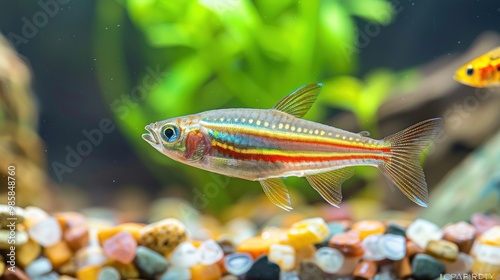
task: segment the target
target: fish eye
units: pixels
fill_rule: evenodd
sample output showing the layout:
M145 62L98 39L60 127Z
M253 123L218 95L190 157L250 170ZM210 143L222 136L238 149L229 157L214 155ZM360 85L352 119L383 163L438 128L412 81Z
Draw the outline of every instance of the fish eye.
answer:
M162 133L162 138L166 141L171 143L176 141L179 137L179 131L178 127L171 125L167 125L163 128Z
M472 65L469 65L466 70L466 74L469 76L472 76L474 73L474 69Z

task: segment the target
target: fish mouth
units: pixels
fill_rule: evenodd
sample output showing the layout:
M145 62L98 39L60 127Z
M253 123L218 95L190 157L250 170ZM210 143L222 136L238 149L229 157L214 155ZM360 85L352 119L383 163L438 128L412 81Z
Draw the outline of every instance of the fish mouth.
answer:
M153 129L152 124L150 124L145 127L145 128L149 133L142 134L142 139L143 139L151 145L154 146L156 146L160 144L160 141L157 139L156 134Z

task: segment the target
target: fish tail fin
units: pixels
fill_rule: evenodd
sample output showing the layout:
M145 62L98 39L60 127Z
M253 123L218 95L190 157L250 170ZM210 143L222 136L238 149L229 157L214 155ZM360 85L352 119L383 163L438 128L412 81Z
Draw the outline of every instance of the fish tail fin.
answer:
M420 162L420 154L431 142L438 134L442 126L443 120L439 118L435 118L420 122L406 129L388 137L383 140L391 144L391 150L389 160L381 163L378 167L383 174L391 181L411 200L420 206L427 207L428 199L428 192L426 180Z

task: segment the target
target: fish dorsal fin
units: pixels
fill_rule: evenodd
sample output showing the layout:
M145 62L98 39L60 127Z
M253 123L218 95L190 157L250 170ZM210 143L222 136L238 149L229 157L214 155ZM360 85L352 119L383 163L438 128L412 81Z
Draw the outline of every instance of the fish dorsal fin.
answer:
M363 137L369 137L370 136L370 132L366 131L360 131L358 134Z
M322 87L322 83L316 83L303 86L286 96L277 103L273 108L274 109L287 113L296 117L301 118L306 114L318 97Z
M351 167L347 167L345 168L337 169L332 171L306 176L306 178L311 186L324 198L327 202L336 207L341 203L342 197L341 186L343 182L352 177L354 173L354 169Z
M280 178L268 178L270 179L260 180L261 185L265 193L270 200L277 206L281 208L286 211L292 210L290 198L288 191L286 186Z

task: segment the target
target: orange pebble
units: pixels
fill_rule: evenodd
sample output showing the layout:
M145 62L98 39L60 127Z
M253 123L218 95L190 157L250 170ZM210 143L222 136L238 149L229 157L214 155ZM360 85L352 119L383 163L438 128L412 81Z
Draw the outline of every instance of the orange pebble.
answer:
M191 268L191 280L218 280L221 278L222 274L221 270L217 264L212 264L214 265L196 265L192 267Z
M134 223L124 223L117 226L117 228L121 231L126 231L132 235L136 241L139 241L140 231L145 225L144 224Z
M354 271L353 276L357 279L364 279L368 280L369 279L373 279L377 271L377 266L374 262L366 260L365 260L358 263Z
M255 259L256 259L260 256L266 254L268 254L270 247L272 244L276 243L274 239L263 239L260 237L254 237L245 240L239 244L236 251L239 252L245 252L250 254Z
M336 235L332 237L329 241L329 247L335 248L343 253L347 257L353 258L356 257L360 257L364 254L364 250L361 243L359 232L355 231L348 231L348 232Z
M406 244L406 256L411 257L419 253L423 253L424 251L425 250L417 245L417 244L410 240L408 240Z
M77 270L76 275L79 280L97 280L98 278L98 274L101 268L100 266L87 266Z
M64 231L64 239L68 244L70 248L74 251L77 251L82 248L86 246L87 246L89 239L89 230L87 225L81 225L71 226Z
M410 258L407 256L401 260L395 262L394 265L396 272L397 275L399 279L405 279L410 277L412 273Z
M52 246L44 248L44 254L51 262L53 266L57 268L58 267L66 263L70 260L72 256L72 252L67 243L63 241L60 241L60 242Z
M97 234L98 239L101 245L108 239L120 232L123 231L117 227L111 227L113 228L108 228L100 229Z
M370 235L377 234L384 234L385 230L385 226L382 222L373 220L368 220L364 221L361 221L356 223L352 225L352 230L355 231L359 232L361 241L365 238Z

